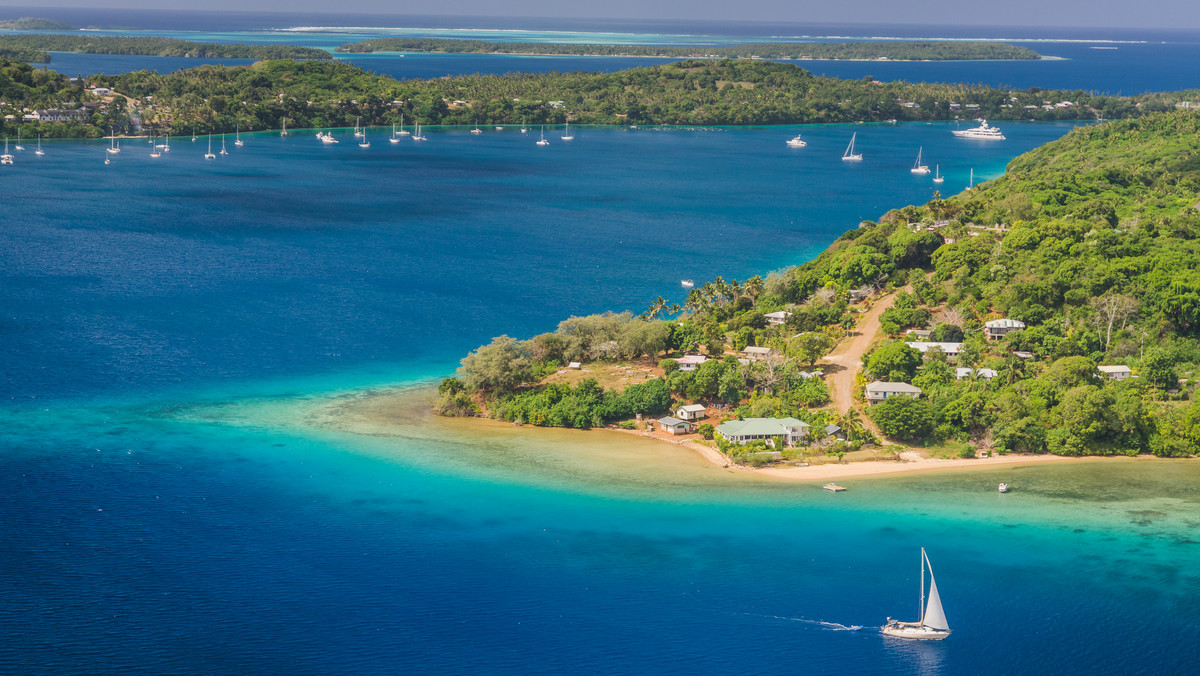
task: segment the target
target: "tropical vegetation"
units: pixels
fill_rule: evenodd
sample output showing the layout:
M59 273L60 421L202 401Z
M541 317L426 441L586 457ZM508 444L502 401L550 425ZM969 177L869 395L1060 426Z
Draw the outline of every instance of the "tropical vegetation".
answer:
M285 45L262 45L203 43L164 37L146 36L104 36L79 34L69 35L37 33L30 34L0 35L0 50L19 50L39 54L38 62L49 62L50 52L139 55L202 58L271 59L331 59L332 55L322 49Z

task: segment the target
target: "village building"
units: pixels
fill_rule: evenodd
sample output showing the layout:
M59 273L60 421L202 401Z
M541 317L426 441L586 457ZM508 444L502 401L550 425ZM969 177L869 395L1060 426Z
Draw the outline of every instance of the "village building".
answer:
M893 382L875 381L865 386L866 398L869 404L879 403L890 397L901 396L912 398L919 398L923 392L920 388L904 382Z
M728 442L743 445L754 441L763 440L773 444L774 437L782 437L786 445L795 446L807 438L810 425L794 418L751 418L728 421L716 427L716 431Z
M1129 379L1132 375L1132 371L1129 366L1121 365L1102 365L1097 367L1103 377L1109 380L1124 380Z
M959 342L941 342L913 341L911 342L906 342L906 345L919 351L923 354L927 354L931 350L935 348L940 349L948 358L956 358L961 351L963 343Z
M840 441L844 441L848 438L845 432L840 426L833 424L829 424L825 426L824 430L826 437L832 438Z
M1036 355L1034 353L1026 351L1014 351L1013 355L1024 360L1030 360L1035 359Z
M791 312L783 311L775 311L777 312L766 313L764 316L769 324L774 325L783 325L792 314Z
M749 359L753 361L765 360L774 354L773 348L750 346L743 349L743 354Z
M675 412L675 417L684 421L690 421L699 420L707 417L707 411L705 406L700 404L693 404L679 407Z
M1001 339L1009 333L1027 328L1025 324L1018 320L1004 318L993 320L986 322L983 329L985 334L988 339Z
M986 380L990 380L996 377L998 374L995 370L987 368L974 369L962 367L956 369L956 379L960 380L972 377L977 377Z
M932 336L932 330L916 329L910 329L906 331L906 336L910 336L922 341L928 341Z
M672 417L664 417L657 421L661 431L667 432L673 435L691 434L692 428L691 423Z
M676 359L680 371L693 371L701 364L705 363L709 359L703 355L686 355L683 357Z

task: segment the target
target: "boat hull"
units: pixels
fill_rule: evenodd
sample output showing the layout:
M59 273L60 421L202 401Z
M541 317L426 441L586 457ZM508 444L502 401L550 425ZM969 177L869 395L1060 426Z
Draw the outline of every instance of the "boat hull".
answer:
M882 634L889 637L916 640L942 640L949 636L951 632L947 630L940 630L922 626L912 626L900 624L898 625L885 625L880 628Z

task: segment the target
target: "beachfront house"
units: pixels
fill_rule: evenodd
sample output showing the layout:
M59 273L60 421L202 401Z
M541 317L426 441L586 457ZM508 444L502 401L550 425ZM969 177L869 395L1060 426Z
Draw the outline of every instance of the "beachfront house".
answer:
M750 346L743 349L743 353L750 361L759 361L764 360L772 356L774 353L773 349L768 347L762 347Z
M703 404L681 405L675 412L675 417L681 420L688 421L700 420L707 417L706 408Z
M846 432L839 426L834 424L829 424L825 426L824 431L827 438L835 439L841 441L845 441L847 438Z
M772 445L774 437L782 437L786 446L796 446L808 436L809 424L788 416L787 418L749 418L742 420L730 420L716 427L716 433L730 443L742 445L762 439Z
M692 428L691 423L672 417L664 417L657 421L661 431L667 432L673 435L691 434Z
M705 363L708 359L705 355L686 355L683 357L676 359L680 371L693 371L701 364Z
M1130 367L1123 365L1102 365L1097 367L1100 372L1102 377L1107 379L1116 381L1129 379L1132 375Z
M997 340L1001 339L1009 333L1027 328L1025 324L1018 320L1004 318L993 320L986 322L983 329L986 336L989 340Z
M764 316L767 321L770 325L783 325L792 314L792 313L785 311L775 311L777 312L766 313Z
M881 402L890 397L903 396L914 398L919 398L922 393L921 389L913 385L902 382L893 382L875 381L865 386L866 400L872 404Z
M957 357L961 351L963 343L959 342L939 342L917 341L906 342L906 345L919 351L924 355L934 348L940 349L948 358L953 359Z

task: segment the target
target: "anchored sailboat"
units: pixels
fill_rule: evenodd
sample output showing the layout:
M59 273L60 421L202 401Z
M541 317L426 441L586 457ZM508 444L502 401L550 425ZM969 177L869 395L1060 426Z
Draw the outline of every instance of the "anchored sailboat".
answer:
M204 154L205 159L215 159L216 155L212 151L212 138L209 134L208 141L208 149L205 155Z
M574 136L570 133L569 120L566 124L564 134L560 137L564 141L570 141L574 139Z
M542 125L541 130L541 136L540 140L536 142L536 145L541 146L547 146L551 143L544 138L544 125Z
M10 165L14 164L14 157L9 152L9 141L6 136L5 141L4 153L0 157L0 164L6 165Z
M883 635L899 638L926 640L940 640L946 638L951 632L940 599L929 560L923 547L921 551L920 618L917 622L902 622L888 618L887 624L880 628ZM924 575L927 567L929 571L930 583L928 599L925 594Z
M289 135L287 129L287 125L286 127L287 122L286 118L282 118L282 129L280 133L280 137L285 137Z
M106 150L110 154L115 154L120 153L120 149L116 142L115 138L115 134L110 127L110 147Z
M412 133L404 129L404 122L402 113L400 116L400 122L399 126L400 128L396 135L400 137L408 136Z
M235 138L234 145L237 147L242 147L244 144L244 142L240 140L240 124L235 127Z
M389 142L393 144L399 143L400 139L397 135L396 126L394 123L392 126L392 134L389 138Z
M935 176L932 181L937 184L943 183L945 179L940 176L940 165L935 165Z
M913 167L910 171L914 174L923 175L927 175L930 171L927 165L922 164L921 162L923 151L923 147L921 147Z
M41 146L41 137L39 134L38 138L37 147L35 151L35 155L40 156L46 155Z
M842 158L843 161L861 161L863 157L862 153L855 154L854 149L856 138L856 131L852 136L851 140Z
M221 148L219 152L220 155L229 155L226 149L225 140L225 135L223 132L222 139Z

